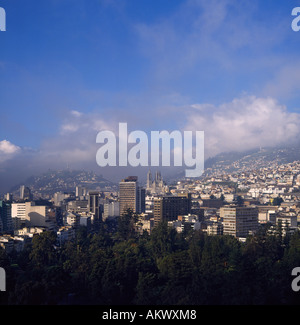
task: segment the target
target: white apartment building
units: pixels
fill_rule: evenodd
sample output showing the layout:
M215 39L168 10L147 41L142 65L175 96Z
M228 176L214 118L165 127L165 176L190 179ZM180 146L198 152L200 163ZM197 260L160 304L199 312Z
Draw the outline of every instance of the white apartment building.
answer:
M115 201L111 201L113 202L108 202L104 203L103 221L110 217L116 217L120 215L120 211L119 202Z
M18 218L25 222L25 220L29 221L28 214L29 211L31 206L32 206L32 202L27 202L23 203L12 203L11 208L11 212L12 218Z
M68 212L66 216L66 221L68 225L76 227L77 226L80 224L80 215L76 213L74 213Z
M34 202L27 202L23 203L12 203L12 219L17 218L27 226L34 227L44 227L50 230L54 229L55 225L53 221L49 217L49 208L46 206L36 206ZM17 224L19 223L14 223Z
M278 215L276 218L276 224L279 224L280 221L282 223L282 227L286 227L286 225L291 228L297 228L297 216L295 215Z

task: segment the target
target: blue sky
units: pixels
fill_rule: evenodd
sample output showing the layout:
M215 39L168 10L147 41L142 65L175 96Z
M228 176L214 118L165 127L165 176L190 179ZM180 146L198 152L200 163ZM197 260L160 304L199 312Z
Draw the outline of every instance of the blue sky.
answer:
M0 176L5 181L20 168L18 176L48 167L61 167L69 163L76 167L95 168L96 134L103 128L115 129L118 122L128 122L130 129L151 130L197 129L206 131L206 156L212 156L225 150L240 150L294 141L299 136L300 106L299 98L300 78L300 32L296 33L291 28L291 10L299 5L299 1L275 0L62 0L0 0L0 6L6 10L7 20L7 32L0 32Z

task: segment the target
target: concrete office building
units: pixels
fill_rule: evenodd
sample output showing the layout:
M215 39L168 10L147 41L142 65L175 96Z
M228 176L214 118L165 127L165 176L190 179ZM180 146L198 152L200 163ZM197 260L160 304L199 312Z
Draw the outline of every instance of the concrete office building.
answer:
M134 176L130 176L122 180L119 184L119 198L120 206L119 204L120 211L120 215L124 214L127 209L131 209L135 213L141 213L145 211L145 190L139 186L138 181L138 177Z
M10 232L13 230L13 226L11 212L11 203L4 201L0 200L0 231L3 232Z
M24 203L12 203L12 211L11 209L12 219L14 224L14 228L17 229L21 227L28 226L35 227L44 227L52 231L55 227L55 221L50 218L49 211L49 207L43 205L41 206L37 205L33 202L26 202Z
M23 200L29 200L29 201L33 199L33 196L29 188L23 185L21 185L20 188L20 199Z
M108 199L108 201L104 203L103 221L104 221L108 218L111 218L119 216L120 214L119 202L115 201L111 201L111 203Z
M177 196L172 196L172 195L160 197L154 199L154 225L156 226L160 221L164 220L169 221L176 220L179 215L188 215L191 211L191 195L187 193L182 194L178 194Z
M26 202L24 203L12 203L12 218L17 218L21 220L22 221L29 221L28 215L30 207L32 206L32 202Z
M68 202L67 209L70 211L74 211L75 213L88 212L88 200L76 200Z
M78 197L85 197L87 194L87 189L84 187L80 186L76 186L75 192L75 196Z
M242 238L246 238L247 236L256 232L258 228L258 209L255 207L245 207L229 206L225 206L220 209L220 216L223 220L223 235L231 235L235 237Z
M96 222L102 220L102 208L100 208L100 192L96 191L89 191L88 196L88 212L92 213L94 217L93 218L93 222Z

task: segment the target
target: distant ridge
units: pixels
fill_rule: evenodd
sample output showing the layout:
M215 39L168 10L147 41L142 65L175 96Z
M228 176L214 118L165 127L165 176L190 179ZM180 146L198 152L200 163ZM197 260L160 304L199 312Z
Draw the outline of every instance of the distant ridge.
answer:
M271 167L276 165L290 163L296 161L300 161L300 144L299 146L258 148L241 152L234 151L221 153L211 158L205 159L205 171L201 178L212 175L228 173L232 173L236 171L244 171L257 169L265 167ZM74 192L76 186L84 186L89 190L114 191L118 191L118 184L108 180L92 171L64 169L66 170L50 170L38 176L32 176L25 181L13 187L9 192L19 196L19 185L25 185L30 188L35 197L50 197L56 192ZM176 182L184 178L185 174L184 170L181 170L176 173L164 177L168 184Z
M265 167L271 167L280 164L292 163L292 162L300 160L300 146L291 146L289 147L277 147L259 148L243 152L228 152L219 154L212 158L207 159L205 162L205 171L204 175L209 175L213 173L218 173L231 172L245 170L251 170L260 168Z
M227 173L232 173L236 171L244 171L262 168L263 167L270 167L281 164L291 163L295 161L300 161L300 144L299 146L271 147L258 148L241 152L235 151L221 153L205 160L205 170L203 175L199 179L212 175ZM177 173L165 178L170 184L184 178L185 174L183 170Z
M101 175L97 175L94 171L74 170L67 169L65 170L50 170L38 176L33 176L29 177L26 181L13 187L10 192L18 196L19 189L20 185L24 184L30 188L35 197L41 197L50 196L57 192L74 192L77 185L78 186L82 186L87 188L87 190L113 190L117 188L116 184L106 179Z

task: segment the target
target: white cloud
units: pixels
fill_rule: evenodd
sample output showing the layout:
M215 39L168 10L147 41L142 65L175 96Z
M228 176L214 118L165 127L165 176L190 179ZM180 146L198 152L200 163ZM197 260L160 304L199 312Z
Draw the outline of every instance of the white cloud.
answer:
M20 150L20 147L17 146L6 140L2 140L1 142L0 140L0 153L3 154L13 154Z
M197 103L173 106L169 104L168 109L157 109L153 111L154 116L167 121L173 125L172 129L193 130L205 131L205 158L227 151L242 151L259 147L280 145L293 141L300 135L300 114L289 112L284 105L279 104L277 100L271 97L259 97L244 95L229 102L218 105L207 103ZM71 112L61 127L61 132L59 136L43 141L39 155L40 159L55 164L59 162L63 164L70 163L74 166L82 164L95 164L95 157L99 146L96 142L96 134L102 130L112 130L118 137L118 126L119 120L113 119L109 120L99 113L81 113L79 118ZM144 120L144 124L140 124L138 129L142 130L146 125ZM130 121L133 116L128 111L127 118ZM132 125L128 122L128 132L132 131ZM160 130L164 129L163 124Z
M272 97L258 97L245 95L217 106L211 103L198 103L188 104L188 99L183 97L178 106L174 104L157 106L151 112L153 120L140 117L139 124L128 123L128 132L133 131L135 126L139 125L136 129L148 131L152 126L154 130L197 130L205 132L205 159L222 152L231 151L242 151L260 147L273 146L291 142L299 138L300 132L300 114L288 112L287 108ZM49 168L65 168L67 165L74 169L78 168L91 169L98 171L107 177L115 180L119 177L124 177L129 171L125 168L100 168L96 163L96 153L100 146L96 141L97 133L102 130L112 130L118 137L118 123L124 120L117 114L109 119L102 112L82 113L79 117L69 112L62 124L59 135L44 139L38 151L26 150L17 146L6 140L0 141L0 159L1 167L4 171L2 175L15 177L16 169L22 174L29 176L34 172ZM131 112L126 112L127 122L136 116ZM174 152L176 156L182 152L175 147ZM170 173L170 168L163 173ZM130 173L138 172L137 168ZM157 119L161 122L158 126Z
M197 104L195 109L188 112L188 121L185 127L186 130L205 130L205 147L206 157L215 155L221 152L231 151L235 150L240 151L256 148L262 146L274 146L295 141L299 135L300 115L296 113L292 113L288 112L285 106L281 105L273 98L258 98L254 96L244 96L246 97L237 98L230 102L217 106L212 105L210 110L207 110L208 105L204 104L203 110L201 104Z
M15 145L9 141L7 140L3 140L1 141L0 142L0 162L3 162L10 159L11 158L21 150L21 148Z
M70 114L76 117L81 117L82 115L82 113L78 111L74 110L73 110L69 113L72 113Z
M64 136L72 133L72 137L77 132L84 136L84 134L103 130L111 129L111 123L107 122L100 114L94 113L83 113L73 110L69 112L67 117L60 127L60 134Z
M79 125L68 123L64 124L61 127L61 131L62 133L71 132L75 132L79 129Z
M96 166L96 153L99 147L96 143L96 137L99 131L106 130L116 131L117 123L108 119L106 120L100 113L96 112L85 113L74 111L69 111L67 114L60 127L60 133L54 137L45 139L42 143L37 158L40 163L46 162L48 165L64 167L68 164L72 166L72 168L82 168L90 166Z

